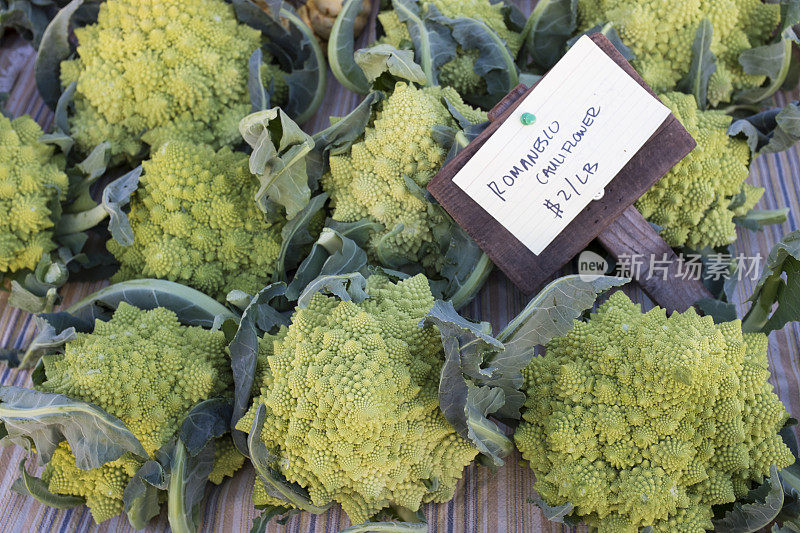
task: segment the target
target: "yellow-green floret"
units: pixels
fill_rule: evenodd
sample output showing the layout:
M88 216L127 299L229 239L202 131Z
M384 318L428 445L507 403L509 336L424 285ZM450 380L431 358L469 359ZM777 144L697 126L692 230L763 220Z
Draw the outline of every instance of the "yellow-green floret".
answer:
M180 138L219 147L239 142L238 122L250 109L247 86L249 57L261 44L261 32L238 22L231 5L223 0L164 0L110 0L100 4L97 23L76 29L78 58L61 63L61 82L64 87L76 81L75 111L70 121L71 133L81 151L87 152L103 141L110 141L113 156L136 157L143 149L145 143L156 149L164 140Z
M322 177L323 188L331 195L334 220L349 222L367 218L384 225L384 230L373 232L367 251L373 261L385 264L384 258L391 257L398 263L420 263L429 275L434 275L440 270L444 257L433 233L437 226L446 226L448 219L443 211L412 192L406 181L406 177L423 190L443 164L447 152L432 138L432 127L437 126L458 127L448 110L445 98L476 123L486 115L465 105L453 89L437 87L422 89L400 82L376 114L372 126L366 129L363 139L353 145L350 152L330 157L330 171Z
M236 426L249 431L257 405L266 405L262 437L268 449L281 458L277 466L287 479L306 488L316 506L339 501L353 523L362 523L390 504L416 511L423 502L442 502L451 499L464 467L477 455L476 449L453 430L438 408L438 383L443 354L439 333L434 327L419 328L419 323L434 304L427 279L421 274L395 284L378 275L370 277L367 284L368 299L358 304L317 293L306 308L297 308L290 327L282 329L276 336L266 336L262 343L268 368L264 368L260 394L249 413ZM278 503L267 496L260 481L255 482L254 504Z
M534 486L546 503L555 506L572 502L574 515L604 532L634 532L649 525L659 532L700 532L711 528L712 506L731 502L745 494L752 483L761 483L773 463L780 469L793 463L794 458L777 433L789 416L768 381L767 338L762 334L742 334L740 321L715 325L710 317L699 317L693 309L667 317L664 309L656 308L645 314L621 292L616 293L586 322L576 322L569 334L548 344L546 355L534 358L524 372L527 397L523 419L515 435L516 444L538 478Z
M697 147L638 200L636 206L647 220L662 227L661 235L667 243L674 247L684 246L695 249L728 245L736 239L736 228L733 218L745 214L755 206L765 190L743 183L749 174L750 152L746 140L729 136L726 131L732 119L721 111L700 111L693 96L674 92L661 95L662 100L697 142Z
M60 202L65 200L68 187L68 179L64 171L64 157L54 156L54 147L38 142L43 130L30 117L25 116L12 120L0 115L0 273L14 272L23 269L34 269L44 254L56 248L53 239L54 218L60 211Z
M483 22L504 41L514 57L519 51L523 42L523 36L507 27L502 2L493 3L488 0L433 0L420 2L424 12L431 5L445 16L452 19L461 18L472 18ZM456 57L442 66L439 73L439 81L441 85L452 87L461 95L479 95L486 92L486 81L473 69L480 53L475 49L465 50L459 49ZM411 48L411 37L405 24L401 22L394 10L380 12L378 16L385 34L379 41L390 44L396 48Z
M147 312L122 302L109 322L96 321L93 334L78 333L77 339L66 343L64 353L43 358L46 380L36 388L45 392L62 394L70 398L95 404L124 423L151 457L176 434L186 414L200 401L223 395L233 385L224 332L181 325L175 313L162 307ZM84 496L98 524L122 511L122 489L141 463L127 454L99 468L86 471L78 469L68 447L63 443L43 474L51 492ZM218 471L220 477L233 471L231 458Z
M691 48L700 22L706 17L713 25L711 48L717 59L717 66L709 81L708 97L712 105L729 101L733 91L757 87L764 83L765 77L745 74L739 61L741 51L766 44L780 21L780 6L776 3L765 3L759 0L651 0L644 2L634 0L578 0L579 31L585 31L600 23L612 23L622 40L635 54L634 66L648 84L658 93L673 90L681 79L689 72L692 54Z
M258 187L257 179L249 172L248 156L225 147L216 152L210 147L181 141L166 143L143 164L144 171L139 188L132 197L129 217L135 243L125 247L113 240L108 242L108 248L122 264L113 281L152 277L181 282L223 301L229 290L239 289L252 294L268 283L280 249L281 224L268 222L253 199Z
M212 471L209 475L209 481L215 484L221 484L225 477L232 477L244 464L245 458L238 450L235 446L230 436L227 435L215 441L215 449L214 462Z

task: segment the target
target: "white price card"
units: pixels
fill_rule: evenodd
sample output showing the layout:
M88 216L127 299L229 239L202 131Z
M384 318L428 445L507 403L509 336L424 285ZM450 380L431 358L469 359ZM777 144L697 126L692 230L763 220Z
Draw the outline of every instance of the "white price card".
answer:
M540 254L593 199L602 197L604 189L669 116L670 110L649 93L588 37L583 36L547 74L500 127L454 177L452 181L536 255Z

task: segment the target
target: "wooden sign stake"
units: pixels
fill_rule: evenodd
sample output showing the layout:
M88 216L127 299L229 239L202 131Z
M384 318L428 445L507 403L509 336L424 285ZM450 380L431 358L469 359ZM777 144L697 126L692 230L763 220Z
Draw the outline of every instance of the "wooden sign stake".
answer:
M489 112L490 125L435 176L428 185L428 190L489 256L524 293L532 294L540 290L557 271L585 248L596 237L617 260L624 257L642 257L637 270L639 284L655 302L669 311L684 311L701 298L712 297L700 279L686 279L680 275L681 266L677 256L632 204L695 147L696 143L674 116L670 115L652 136L608 185L602 198L590 203L541 254L535 255L465 192L452 181L454 177L496 131L533 89L520 84ZM610 42L603 35L595 34L590 38L624 70L655 97L653 92ZM650 257L658 261L658 273L652 271Z

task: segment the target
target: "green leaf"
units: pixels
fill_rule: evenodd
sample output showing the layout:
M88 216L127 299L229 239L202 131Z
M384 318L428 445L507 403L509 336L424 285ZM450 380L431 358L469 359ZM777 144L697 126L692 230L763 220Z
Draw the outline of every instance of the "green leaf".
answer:
M313 504L305 490L297 484L288 482L276 468L279 459L269 452L261 438L261 433L263 425L266 407L261 403L257 408L252 426L247 438L249 456L259 478L264 484L268 495L286 502L288 507L292 506L314 514L322 514L331 504L322 507Z
M255 295L244 311L236 333L229 347L234 384L234 401L231 419L231 426L233 427L249 408L251 401L251 393L256 371L259 340L264 333L268 332L277 326L289 324L289 320L271 306L271 301L285 294L285 285L281 283L275 283L264 288ZM236 429L232 429L232 436L237 449L245 455L249 454L244 433Z
M179 432L179 438L185 447L187 452L191 456L195 456L211 441L224 435L229 432L233 406L229 399L221 398L212 398L203 401L193 407L183 420Z
M61 92L60 79L60 66L62 61L68 59L74 51L69 41L70 31L70 20L75 12L82 6L84 0L73 0L59 11L44 31L35 64L35 76L40 96L51 109L56 109Z
M327 71L324 54L312 32L292 10L280 2L270 15L250 0L230 0L239 21L259 30L266 38L266 49L274 56L280 59L280 68L288 73L285 78L289 87L288 101L284 107L285 112L300 124L307 121L318 109L324 97L327 84Z
M594 305L598 295L612 288L627 283L629 279L617 277L602 276L590 281L585 281L575 274L557 279L544 288L498 335L497 339L505 345L506 351L514 354L518 357L532 357L535 347L545 345L552 339L566 335L572 328L575 320Z
M734 101L742 103L757 103L765 100L778 91L790 72L792 60L792 43L799 41L791 26L787 26L782 31L779 39L775 42L742 51L739 56L739 61L745 73L758 76L765 76L769 79L764 86L741 91L734 96ZM783 21L782 26L787 22ZM788 13L784 9L784 14Z
M132 194L138 189L140 178L143 168L141 165L115 180L104 188L101 201L110 218L109 223L109 229L113 238L123 246L133 245L135 237L128 218L123 208L130 203Z
M19 444L29 439L34 443L40 464L48 463L59 443L67 440L75 457L78 468L85 469L97 468L122 456L127 451L143 459L148 459L147 453L136 438L121 421L93 404L71 399L63 395L12 386L2 386L0 390L0 418L7 433L6 439Z
M800 319L800 231L794 231L786 236L774 246L769 255L761 275L749 300L753 304L741 323L743 331L750 332L760 331L767 334L771 331L782 329L788 322Z
M787 104L784 108L772 108L735 121L728 127L728 134L732 136L744 135L753 155L761 153L776 153L786 150L795 144L800 138L800 104L796 101Z
M164 280L148 279L139 279L112 284L90 295L69 307L66 311L78 318L91 323L96 319L109 320L113 311L123 301L140 309L147 310L163 307L175 312L182 324L212 328L217 317L237 320L238 316L216 300L194 289L178 283Z
M455 309L460 309L470 302L482 287L494 267L493 263L461 226L453 222L444 238L446 243L444 254L444 260L441 270L441 276L448 282L442 294L443 298L450 300Z
M169 465L171 458L161 449L156 451L157 460L148 460L143 464L127 484L123 492L123 509L131 525L137 530L144 529L149 521L160 513L160 499L161 491L167 490L169 478ZM175 441L171 441L166 447L173 446ZM167 465L166 470L159 460Z
M48 488L48 484L41 479L28 473L25 468L26 459L22 459L19 464L19 469L20 477L12 483L11 490L19 494L32 497L47 506L59 509L70 509L85 504L85 500L83 498L76 496L52 493Z
M427 80L427 85L432 86L438 85L438 70L443 65L456 57L457 53L457 45L448 28L422 16L420 6L416 0L392 0L393 7L400 21L406 23L412 41L415 54L415 60L422 68Z
M692 46L692 58L687 76L678 83L678 89L694 96L700 109L706 109L708 102L708 83L711 76L716 70L716 57L711 50L711 45L713 38L713 27L709 19L704 18L698 26Z
M260 514L254 518L250 533L265 533L266 529L273 518L290 513L296 510L289 507L270 505L261 507L257 506L256 508L261 510L261 514Z
M504 40L483 21L473 18L461 18L451 19L441 14L434 4L429 4L427 18L437 23L450 28L454 39L463 50L478 50L478 57L473 66L474 72L486 82L488 95L479 102L474 99L472 95L463 95L466 100L472 103L479 103L482 107L491 108L511 91L519 82L518 72L515 60Z
M377 79L387 72L392 82L397 79L410 81L422 85L426 84L426 76L421 66L414 62L414 52L410 50L399 50L388 44L385 43L355 51L354 59L365 75L370 85L374 86ZM379 88L389 90L395 85L391 83L390 87L381 87Z
M306 165L306 155L315 147L313 138L301 130L297 124L279 107L249 115L241 121L239 127L242 137L253 149L249 163L251 172L259 177L260 187L254 198L263 212L270 214L273 210L272 203L282 206L286 211L286 218L291 219L307 205L311 196Z
M577 28L577 0L540 0L536 5L523 30L525 37L525 47L532 58L536 66L545 71L552 67L565 53L567 46L567 42L573 35Z
M77 338L77 332L87 333L92 331L94 324L64 312L57 313L46 313L35 315L33 318L36 330L36 334L26 351L24 356L20 363L21 368L32 368L42 356L58 352L62 346L68 342Z
M362 0L346 0L332 27L328 43L328 61L332 72L339 82L350 91L366 95L370 89L370 84L362 68L354 58L355 42L355 22L362 8Z
M328 196L326 192L312 198L300 213L286 223L281 232L282 243L273 275L273 281L287 281L287 272L295 269L301 261L303 255L307 253L308 248L317 238L316 232L312 235L309 227L319 216L320 211L324 210Z
M553 522L565 524L569 526L577 526L580 522L577 518L570 516L574 508L573 504L569 503L553 507L540 498L533 498L532 500L541 510L545 518Z
M340 154L349 151L353 143L362 136L368 123L372 117L372 111L384 96L382 92L371 92L356 108L345 117L337 121L326 129L314 135L315 146L307 157L307 167L310 180L316 182L329 169L328 158L329 154Z
M733 222L737 225L748 229L752 231L762 230L765 226L784 223L787 219L789 208L781 208L773 210L760 210L752 209L742 216L737 216L733 217Z
M451 303L438 300L423 321L420 326L435 325L440 333L445 354L445 362L440 373L439 396L439 406L445 417L459 434L473 443L479 451L491 459L495 465L503 465L502 458L514 449L511 442L488 416L503 411L508 398L506 392L519 402L521 408L525 396L518 390L522 385L521 367L516 370L520 377L512 384L515 376L509 375L508 360L500 360L504 345L491 336L491 326L487 323L473 323L458 315Z
M776 466L773 464L770 468L770 475L769 480L753 490L744 498L744 502L736 502L732 510L728 511L721 519L713 521L716 529L728 533L751 533L756 532L767 526L773 521L780 511L784 501L784 494Z
M319 276L304 288L297 301L297 306L302 308L307 306L312 296L318 292L330 293L344 301L351 301L358 303L369 297L365 290L366 286L366 279L361 273L355 272L355 273Z
M313 246L311 252L301 264L287 290L287 299L292 300L298 299L300 295L310 283L321 276L334 276L356 272L365 273L368 260L366 252L362 248L366 241L356 242L345 235L326 227L322 231L317 241ZM375 227L369 222L370 226L358 226L362 228Z
M704 314L713 318L715 324L719 324L732 321L738 319L737 310L735 304L729 302L725 302L714 298L703 298L694 303L694 306Z

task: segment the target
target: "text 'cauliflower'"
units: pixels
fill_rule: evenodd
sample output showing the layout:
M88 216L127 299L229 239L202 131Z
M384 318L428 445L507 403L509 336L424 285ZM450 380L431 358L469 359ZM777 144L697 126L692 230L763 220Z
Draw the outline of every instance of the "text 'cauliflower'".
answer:
M569 334L548 344L546 355L534 358L525 373L528 401L514 441L537 476L535 487L545 502L552 507L572 502L574 516L603 531L633 533L646 526L665 532L694 532L712 529L712 505L729 503L746 494L753 483L761 483L774 463L778 469L791 465L795 458L777 433L789 416L768 381L767 338L762 334L743 334L739 320L715 326L711 317L699 317L693 309L667 317L664 309L656 308L645 314L621 292L614 293L587 322L576 322Z
M275 466L290 481L306 487L315 506L339 502L354 524L363 522L391 504L416 511L423 502L450 500L465 466L476 456L477 450L455 432L438 408L438 381L444 355L439 334L435 327L418 327L434 303L426 277L420 275L395 283L375 274L367 280L368 298L359 304L316 293L306 308L298 308L290 325L274 336L265 336L260 346L261 391L249 413L238 422L237 428L249 432L259 404L267 406L261 436L270 451L281 458ZM254 504L287 505L270 497L258 479L253 496Z
M121 269L112 279L116 281L148 277L177 281L196 288L222 301L230 290L239 289L252 294L269 282L280 248L281 224L267 222L253 198L259 186L257 180L249 171L247 155L223 148L216 152L209 146L181 142L167 142L143 164L144 173L139 188L132 197L129 217L135 240L131 246L124 246L114 240L108 241L108 248L121 263Z

